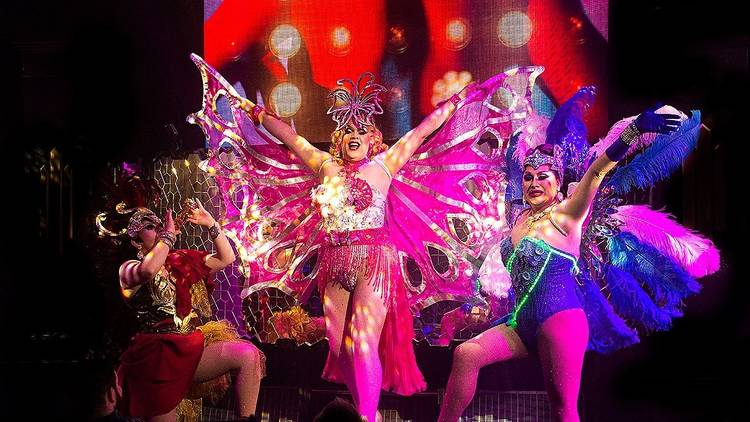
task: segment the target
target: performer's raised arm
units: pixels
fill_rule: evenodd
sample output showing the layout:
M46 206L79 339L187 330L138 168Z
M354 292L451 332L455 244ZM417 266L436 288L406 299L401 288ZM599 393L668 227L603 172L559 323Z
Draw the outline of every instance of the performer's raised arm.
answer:
M640 114L631 124L627 126L620 136L601 156L597 157L587 170L568 200L563 202L560 207L561 212L565 213L575 222L583 222L594 199L603 179L626 154L630 146L640 134L651 132L656 133L670 133L678 128L680 116L673 114L658 114L654 111L660 106L655 106Z
M140 250L145 250L141 260L128 260L119 267L119 275L121 287L127 289L133 288L148 281L152 280L163 266L179 232L176 231L171 209L166 213L163 230L161 220L151 211L145 208L135 212L128 228L128 234L131 238L134 245Z
M475 84L471 84L452 96L441 104L431 113L417 126L401 137L386 153L384 162L392 175L398 172L401 168L411 157L428 136L440 128L456 109L457 104L469 95L477 94L481 94L482 90Z
M211 214L207 212L200 201L196 199L196 208L192 209L191 214L187 220L194 224L201 225L209 229L209 237L213 240L216 252L206 256L205 261L206 265L210 268L212 274L222 270L233 263L236 257L232 248L226 236L221 228Z
M240 98L240 106L252 119L256 126L262 125L269 133L278 139L288 147L312 170L316 173L319 173L321 165L332 157L329 153L322 151L311 144L308 140L301 136L289 125L273 113L265 109L265 108L246 99Z

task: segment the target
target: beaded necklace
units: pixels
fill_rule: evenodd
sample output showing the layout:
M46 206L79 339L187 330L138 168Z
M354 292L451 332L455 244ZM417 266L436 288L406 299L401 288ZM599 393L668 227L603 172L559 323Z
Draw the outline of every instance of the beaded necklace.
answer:
M560 204L558 203L550 206L542 210L535 213L533 212L529 215L525 221L528 229L530 229L538 222L543 219L548 217L557 207Z
M567 237L568 233L558 224L552 216L552 214L557 208L560 203L557 203L553 205L548 207L543 210L533 214L529 215L525 221L525 225L527 226L527 232L530 232L533 227L540 221L544 219L549 219L550 223L564 236Z

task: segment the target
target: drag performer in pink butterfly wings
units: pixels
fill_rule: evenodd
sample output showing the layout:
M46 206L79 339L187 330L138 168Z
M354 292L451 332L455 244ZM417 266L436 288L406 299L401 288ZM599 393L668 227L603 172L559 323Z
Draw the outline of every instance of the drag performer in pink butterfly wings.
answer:
M320 255L321 271L320 275L327 334L330 350L323 377L346 384L360 413L368 420L375 421L381 387L408 395L426 388L416 363L411 343L413 338L412 319L406 300L403 282L396 279L400 272L397 255L384 225L386 202L392 176L398 172L427 137L443 124L471 89L466 89L441 105L415 128L408 132L390 148L383 144L382 135L372 120L372 115L383 113L377 96L386 89L372 81L374 75L364 74L357 83L342 80L331 96L335 102L328 111L338 125L333 133L330 153L317 149L284 122L260 106L241 98L241 106L255 122L290 148L319 178L321 184L313 192L313 198L324 220L326 241ZM382 350L381 337L398 336L388 343L399 346L393 350ZM382 358L393 360L393 364L383 365ZM351 84L351 90L344 89L344 82Z

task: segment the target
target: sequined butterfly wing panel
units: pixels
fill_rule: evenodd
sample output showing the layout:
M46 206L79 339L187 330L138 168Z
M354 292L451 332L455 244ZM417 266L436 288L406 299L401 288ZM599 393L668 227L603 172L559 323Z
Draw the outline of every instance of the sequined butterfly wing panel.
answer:
M486 312L488 305L479 298L477 281L479 270L491 245L504 236L508 229L504 216L505 180L503 148L513 132L522 126L527 114L533 80L543 70L539 67L516 68L495 76L480 85L481 93L459 103L457 109L441 129L423 144L393 179L388 199L390 229L399 254L401 268L410 297L410 304L419 315L417 338L425 338L433 344L441 343L453 333L440 333L440 319L460 305L479 301ZM518 94L516 82L523 79L523 89Z
M202 163L202 168L214 177L220 191L226 211L222 224L225 232L235 245L242 264L242 271L247 281L242 294L244 298L264 289L275 289L280 291L272 294L282 297L286 294L290 306L309 292L316 268L317 251L322 237L321 221L311 202L311 191L318 183L316 176L293 154L268 133L255 127L233 98L240 97L231 85L217 72L196 55L190 55L201 72L203 84L203 109L187 117L189 121L200 126L207 139L208 159Z

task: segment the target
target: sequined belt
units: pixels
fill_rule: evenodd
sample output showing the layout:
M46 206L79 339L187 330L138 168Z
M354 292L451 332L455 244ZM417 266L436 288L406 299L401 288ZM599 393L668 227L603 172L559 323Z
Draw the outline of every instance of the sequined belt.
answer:
M331 246L347 246L355 244L377 244L390 243L390 237L388 229L380 228L346 231L331 231L326 236L327 243Z

